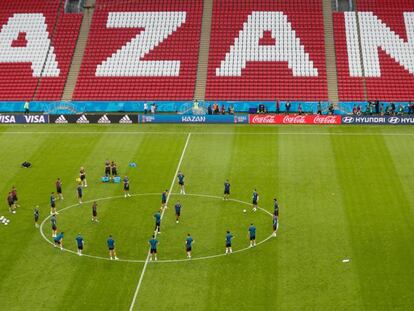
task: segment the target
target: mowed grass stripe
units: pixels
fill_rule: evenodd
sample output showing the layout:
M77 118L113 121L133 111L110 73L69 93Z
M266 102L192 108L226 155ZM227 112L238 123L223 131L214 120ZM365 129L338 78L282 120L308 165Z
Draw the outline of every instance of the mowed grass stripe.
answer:
M412 264L414 257L412 246L414 232L412 223L414 219L410 210L410 206L387 145L382 137L369 137L356 140L348 138L333 141L336 158L339 181L344 193L343 199L346 205L348 224L351 233L354 258L352 263L358 270L363 308L367 310L407 310L412 308L414 287L412 282L413 272ZM405 139L401 139L399 143L404 144Z

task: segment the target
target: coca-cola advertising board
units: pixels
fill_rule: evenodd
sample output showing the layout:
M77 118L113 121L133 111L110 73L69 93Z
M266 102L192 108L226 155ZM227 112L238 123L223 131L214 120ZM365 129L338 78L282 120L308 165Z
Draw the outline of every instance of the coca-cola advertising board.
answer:
M249 123L252 124L305 124L328 125L332 125L341 124L341 116L329 115L281 115L259 114L253 114L249 116Z

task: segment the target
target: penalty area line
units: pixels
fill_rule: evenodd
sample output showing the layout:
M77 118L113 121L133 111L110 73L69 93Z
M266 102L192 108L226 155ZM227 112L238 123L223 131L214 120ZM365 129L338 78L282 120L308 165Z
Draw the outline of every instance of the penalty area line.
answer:
M186 141L184 146L174 175L170 186L166 200L167 205L170 198L176 177L180 169L186 150L188 146L191 135L191 131L190 133L188 133ZM150 255L150 250L148 250L148 254L143 267L134 295L130 306L129 311L132 311L136 302L142 283L145 274L149 261L151 254ZM164 215L165 209L165 208L164 208L161 214L161 221ZM157 234L157 232L155 232L155 237Z

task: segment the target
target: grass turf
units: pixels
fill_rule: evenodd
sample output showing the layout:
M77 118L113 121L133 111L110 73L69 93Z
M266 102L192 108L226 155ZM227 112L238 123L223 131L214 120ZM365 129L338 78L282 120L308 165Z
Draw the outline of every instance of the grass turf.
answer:
M12 185L17 186L20 206L16 215L10 215L4 200L0 214L12 219L9 226L0 226L3 245L0 255L0 310L43 310L47 308L69 310L128 310L145 263L116 262L77 256L54 248L43 239L33 224L33 207L39 204L42 221L49 214L48 200L57 176L63 180L64 202L58 202L58 209L76 204L75 181L80 166L85 166L89 185L84 192L85 200L122 196L122 185L100 184L105 159L116 159L121 174L130 176L132 193L159 193L171 185L188 133L192 133L181 167L185 175L188 193L222 196L224 179L229 178L232 185L232 198L250 203L252 188L258 188L261 206L271 212L273 196L277 194L281 207L279 236L253 249L241 253L200 261L148 264L134 308L138 310L311 310L410 310L414 308L414 254L413 175L414 129L409 127L339 126L334 127L288 126L169 126L149 125L141 126L95 125L27 126L0 126L2 177L0 189L4 198ZM271 218L262 212L252 213L248 205L214 199L173 194L163 220L158 259L185 259L184 240L187 232L191 232L195 240L193 258L224 253L224 230L229 229L235 233L234 250L248 246L247 229L252 221L258 228L258 241L271 234ZM85 253L107 258L106 241L108 234L114 234L119 258L145 260L148 241L154 226L153 214L160 206L160 194L125 199L121 197L98 202L99 224L90 223L91 203L72 207L58 215L58 227L65 232L65 247L75 251L75 235L80 231L85 237ZM173 203L178 199L183 201L181 224L175 224ZM23 169L18 166L25 160L32 161L33 169ZM44 234L50 238L50 225L48 219L44 226ZM138 168L128 168L128 161L137 161ZM349 263L342 263L343 258L351 258ZM177 182L172 192L178 192Z

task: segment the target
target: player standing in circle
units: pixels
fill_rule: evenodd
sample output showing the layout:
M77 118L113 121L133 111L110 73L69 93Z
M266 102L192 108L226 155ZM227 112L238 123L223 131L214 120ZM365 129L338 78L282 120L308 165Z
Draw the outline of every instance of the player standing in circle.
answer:
M167 203L168 189L166 189L163 193L162 191L161 210L163 209L167 209Z
M226 248L225 252L226 256L227 254L231 254L232 252L232 240L234 237L230 232L229 230L228 232L227 230L225 239L226 243Z
M192 245L193 242L194 244L194 241L189 232L188 234L185 242L186 248L187 258L190 259L191 259Z
M54 237L54 239L55 247L61 246L60 247L60 248L63 252L63 242L64 232L62 232L60 233Z
M185 196L185 191L184 180L185 176L184 175L181 171L179 171L177 176L178 180L178 183L180 187L180 194L184 194Z
M161 220L161 214L158 210L154 215L155 220L155 224L154 233L156 234L158 234L156 233L161 234L160 228Z
M51 223L52 233L52 237L56 237L57 233L57 221L56 216L57 215L53 214L50 219Z
M176 221L177 225L179 222L179 220L181 212L182 205L181 205L180 201L177 201L175 205Z
M157 260L157 246L159 242L158 241L155 237L155 235L152 235L152 237L149 241L150 249L150 261L154 260L153 259L153 257L156 262Z
M224 184L224 193L223 200L227 200L229 199L230 191L230 184L228 179L227 178Z
M130 197L132 196L129 194L129 180L127 176L125 176L123 180L123 181L124 197L126 198L127 196Z
M83 190L81 185L80 183L77 187L77 196L79 204L82 204Z
M248 229L250 242L250 247L255 247L256 245L256 228L253 224L253 222Z
M38 228L39 228L38 219L39 221L39 211L37 207L34 210L34 219L35 227Z
M274 198L274 214L275 216L279 216L279 206L278 202L276 198Z
M113 259L117 260L119 259L116 255L115 246L115 242L111 235L110 234L107 241L108 251L109 249L110 260L114 260Z
M76 238L77 248L77 254L80 256L82 256L83 246L84 248L84 242L83 238L80 233L79 233Z
M257 210L259 198L259 195L256 189L254 189L252 196L252 208L254 212Z
M62 187L62 183L60 178L57 178L55 185L56 187L56 192L58 196L59 199L62 200L63 200Z
M277 236L278 224L278 217L277 215L273 215L273 236L275 237Z
M111 173L111 168L110 161L107 159L105 162L105 172L104 176L109 177L110 177Z
M97 222L99 222L97 218L97 203L98 202L94 201L92 207L92 221Z
M18 201L17 195L17 191L14 185L11 190L12 198L13 198L13 202L16 207L20 207L21 206L17 203Z
M52 192L50 196L50 202L51 210L50 214L53 215L58 214L58 212L56 212L56 198L54 192Z
M87 187L86 173L84 167L80 167L80 170L79 177L81 181L81 183L83 187Z
M13 196L11 192L9 192L7 197L7 201L9 206L9 212L13 213L14 214L16 213L15 208L16 210L16 207L14 203Z
M113 161L112 160L111 165L112 176L113 178L116 177L118 175L117 172L117 166L115 162Z

